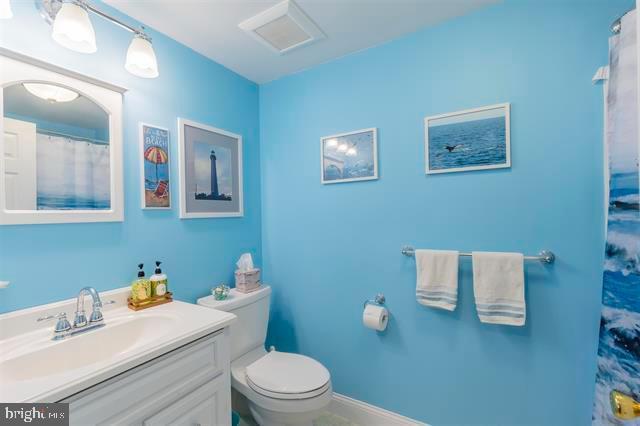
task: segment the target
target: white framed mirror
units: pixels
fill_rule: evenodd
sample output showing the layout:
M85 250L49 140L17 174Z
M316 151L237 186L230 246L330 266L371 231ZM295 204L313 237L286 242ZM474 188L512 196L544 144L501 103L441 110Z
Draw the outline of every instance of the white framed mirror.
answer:
M70 72L66 73L38 64L0 55L0 109L2 117L0 128L0 219L1 225L123 221L122 118L122 93L79 78Z

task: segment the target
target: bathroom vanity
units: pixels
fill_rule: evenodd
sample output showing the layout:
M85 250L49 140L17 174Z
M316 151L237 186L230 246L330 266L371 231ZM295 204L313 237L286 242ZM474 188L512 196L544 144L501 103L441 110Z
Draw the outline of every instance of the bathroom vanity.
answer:
M0 379L4 385L0 389L0 399L4 402L65 402L70 404L71 424L226 424L230 424L230 377L229 326L235 319L235 315L177 301L135 313L126 307L128 287L100 294L104 305L104 327L61 340L53 340L53 323L37 322L38 318L63 312L71 316L75 308L75 299L0 315Z

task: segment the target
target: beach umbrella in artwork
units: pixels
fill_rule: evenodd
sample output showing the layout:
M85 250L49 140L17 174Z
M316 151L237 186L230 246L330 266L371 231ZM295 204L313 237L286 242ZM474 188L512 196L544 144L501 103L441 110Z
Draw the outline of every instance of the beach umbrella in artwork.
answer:
M155 146L151 146L144 151L144 158L149 161L155 164L156 178L156 182L160 181L158 180L158 164L163 164L167 163L168 159L168 155L165 150L159 147Z

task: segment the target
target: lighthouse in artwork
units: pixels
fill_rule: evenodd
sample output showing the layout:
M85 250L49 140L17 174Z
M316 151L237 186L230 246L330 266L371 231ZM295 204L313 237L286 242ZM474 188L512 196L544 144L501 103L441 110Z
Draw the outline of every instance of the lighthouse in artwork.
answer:
M210 156L211 168L210 167L211 173L211 195L213 199L218 199L219 197L218 181L217 172L216 160L217 160L214 150L211 150Z

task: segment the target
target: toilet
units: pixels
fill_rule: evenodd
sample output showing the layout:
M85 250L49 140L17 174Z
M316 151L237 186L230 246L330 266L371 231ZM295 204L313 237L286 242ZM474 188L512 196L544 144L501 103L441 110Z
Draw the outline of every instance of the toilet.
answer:
M199 305L232 313L237 316L237 321L231 325L231 381L235 396L239 393L245 401L238 401L234 396L234 408L246 401L255 421L261 426L284 425L310 425L330 403L332 395L332 388L329 371L319 362L307 356L273 350L267 352L264 347L269 316L271 287L264 286L253 292L245 294L232 289L227 299L220 301L211 296L201 298L196 301Z

